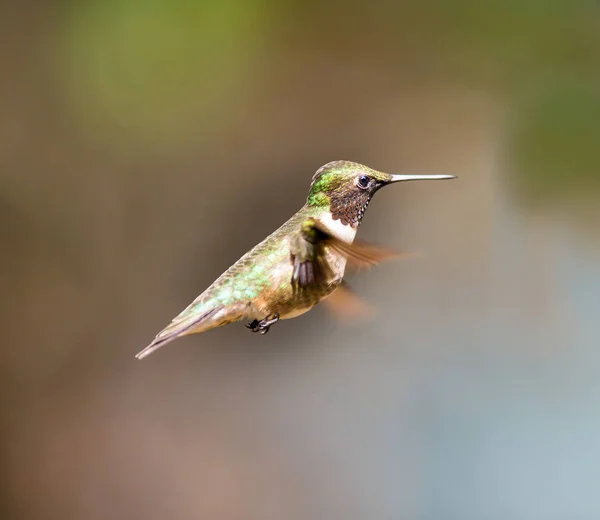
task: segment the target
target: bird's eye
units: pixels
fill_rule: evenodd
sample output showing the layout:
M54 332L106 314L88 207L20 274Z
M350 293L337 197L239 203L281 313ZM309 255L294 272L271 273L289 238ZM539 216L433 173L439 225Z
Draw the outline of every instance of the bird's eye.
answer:
M361 175L358 179L357 183L360 188L364 189L368 187L370 180L370 178L369 177L365 175Z

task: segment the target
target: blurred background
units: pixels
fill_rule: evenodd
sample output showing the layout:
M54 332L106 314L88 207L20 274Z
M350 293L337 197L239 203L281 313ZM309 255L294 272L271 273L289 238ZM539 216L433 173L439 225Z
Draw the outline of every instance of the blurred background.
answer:
M590 0L461 0L342 2L247 0L193 1L127 0L3 0L0 4L0 269L3 340L0 349L1 514L6 519L424 519L591 519L600 517L600 329L600 6ZM335 159L353 160L394 173L454 173L456 182L398 184L376 195L358 235L369 241L426 254L423 258L388 264L350 278L351 284L379 313L369 321L343 326L322 308L278 325L264 338L237 325L182 339L140 363L132 356L237 258L281 224L304 203L311 177L318 166Z

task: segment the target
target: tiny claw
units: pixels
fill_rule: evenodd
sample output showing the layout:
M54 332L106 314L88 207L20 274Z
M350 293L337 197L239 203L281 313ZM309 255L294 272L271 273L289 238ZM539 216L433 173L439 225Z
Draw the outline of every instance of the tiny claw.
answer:
M266 334L269 330L271 326L279 320L279 315L274 315L274 317L270 319L268 317L264 319L259 321L255 319L250 323L245 326L253 332L258 332L262 335Z
M258 331L259 321L255 319L251 322L245 325L246 327L254 332L256 332Z

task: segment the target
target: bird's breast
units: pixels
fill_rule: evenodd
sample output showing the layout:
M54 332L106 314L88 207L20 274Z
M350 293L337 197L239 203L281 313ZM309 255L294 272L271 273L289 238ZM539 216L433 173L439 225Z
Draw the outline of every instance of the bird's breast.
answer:
M343 224L340 220L334 220L329 212L326 212L318 217L318 220L326 227L329 232L337 238L345 242L349 243L353 242L357 232L357 227L350 225Z

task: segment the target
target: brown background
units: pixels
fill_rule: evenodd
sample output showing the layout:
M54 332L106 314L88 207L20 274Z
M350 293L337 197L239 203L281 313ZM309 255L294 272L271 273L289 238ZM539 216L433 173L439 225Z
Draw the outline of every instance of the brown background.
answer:
M598 8L592 1L316 2L301 1L146 2L89 0L0 2L0 274L3 335L0 351L0 426L3 518L411 519L594 518L599 516L600 443L598 207L600 118ZM379 311L372 320L344 327L321 309L275 327L263 338L239 325L184 339L139 363L132 356L231 263L302 206L313 172L333 159L355 160L388 172L458 173L453 183L414 183L392 187L376 195L359 233L364 239L426 254L421 259L389 264L351 278L352 286Z

